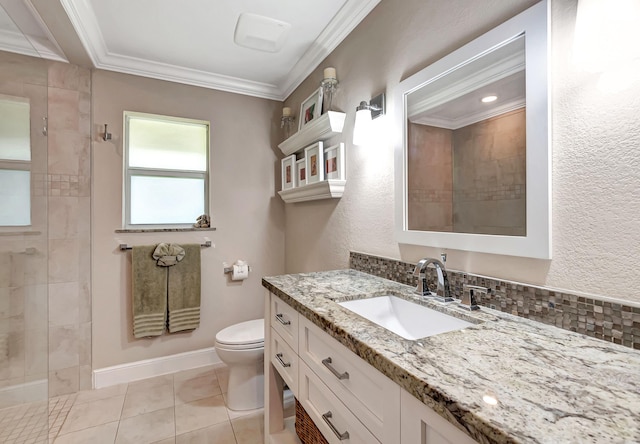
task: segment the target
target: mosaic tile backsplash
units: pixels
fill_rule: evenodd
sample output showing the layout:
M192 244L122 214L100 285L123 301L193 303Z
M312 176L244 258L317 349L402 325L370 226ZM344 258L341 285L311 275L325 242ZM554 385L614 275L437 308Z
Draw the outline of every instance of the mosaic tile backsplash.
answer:
M489 278L451 270L447 270L450 287L456 298L461 298L464 284L478 285L492 289L489 295L480 295L479 304L494 309L589 336L640 350L640 307L633 306L574 294L552 289L509 281ZM413 276L415 264L356 252L350 252L350 268L408 285L417 285L417 277ZM428 283L433 290L436 276L435 268L429 268Z

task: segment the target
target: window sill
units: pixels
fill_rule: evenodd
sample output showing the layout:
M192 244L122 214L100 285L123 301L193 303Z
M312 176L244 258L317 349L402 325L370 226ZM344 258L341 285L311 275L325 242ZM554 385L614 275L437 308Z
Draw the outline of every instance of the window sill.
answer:
M163 232L188 232L211 231L216 231L216 227L201 228L189 227L187 228L151 228L129 229L119 229L115 230L115 233L140 233Z
M33 236L39 235L43 234L39 231L19 231L4 230L0 231L0 236Z

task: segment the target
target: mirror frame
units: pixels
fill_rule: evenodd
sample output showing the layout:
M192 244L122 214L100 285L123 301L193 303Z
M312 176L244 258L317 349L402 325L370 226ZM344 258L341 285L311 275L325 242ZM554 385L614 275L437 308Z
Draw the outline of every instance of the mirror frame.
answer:
M415 74L400 82L394 95L396 128L394 133L399 136L395 148L395 217L396 239L399 243L543 259L551 259L551 157L549 66L548 62L549 46L549 6L547 0L543 0L521 13ZM410 230L407 224L407 126L407 97L410 93L495 49L523 34L525 35L526 119L526 236L511 236Z

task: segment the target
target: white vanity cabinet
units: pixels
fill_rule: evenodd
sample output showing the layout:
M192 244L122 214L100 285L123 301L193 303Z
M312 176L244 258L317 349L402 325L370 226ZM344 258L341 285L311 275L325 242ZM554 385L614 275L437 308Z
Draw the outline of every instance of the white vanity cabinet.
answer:
M421 402L412 395L403 389L401 392L401 406L402 410L401 421L401 426L402 430L400 444L476 444L477 442L443 418L433 410Z
M269 319L265 331L265 443L289 443L300 442L295 434L293 419L284 420L283 412L282 388L287 384L329 443L398 444L471 444L476 442L326 333L276 296L268 292L265 305L265 319Z

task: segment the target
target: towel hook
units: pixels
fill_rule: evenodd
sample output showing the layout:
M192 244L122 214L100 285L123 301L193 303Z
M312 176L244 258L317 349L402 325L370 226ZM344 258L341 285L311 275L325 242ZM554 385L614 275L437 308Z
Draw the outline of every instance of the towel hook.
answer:
M107 125L105 122L104 126L104 130L103 137L102 137L104 141L107 141L112 139L112 134L107 131Z

